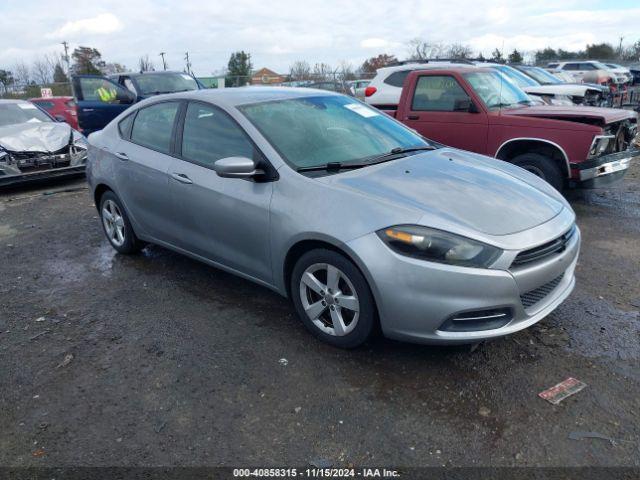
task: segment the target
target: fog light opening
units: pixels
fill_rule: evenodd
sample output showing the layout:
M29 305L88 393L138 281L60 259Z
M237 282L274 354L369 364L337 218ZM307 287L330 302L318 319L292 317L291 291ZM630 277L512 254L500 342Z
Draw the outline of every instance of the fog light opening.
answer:
M450 332L467 332L491 330L500 328L508 324L513 318L513 314L511 308L500 308L496 309L489 309L466 312L456 314L443 323L439 330Z

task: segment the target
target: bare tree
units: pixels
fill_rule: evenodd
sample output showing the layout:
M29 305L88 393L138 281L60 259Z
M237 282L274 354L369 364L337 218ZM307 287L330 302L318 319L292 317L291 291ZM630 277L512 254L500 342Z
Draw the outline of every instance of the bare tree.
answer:
M329 80L334 78L334 72L332 68L328 64L322 63L315 63L313 70L313 76L314 80L319 81L324 81Z
M416 38L407 42L407 46L410 60L425 60L431 58L439 58L445 56L446 52L446 47L440 43L431 43L423 41L418 38Z
M291 80L298 81L305 80L309 80L311 77L311 68L307 61L295 61L290 67L290 74Z
M349 63L345 61L342 61L337 71L337 79L343 83L351 80L355 80L357 78L354 72L353 66Z
M139 68L141 72L150 71L154 71L155 69L154 63L151 61L148 54L145 55L140 57L139 60Z
M24 86L28 85L31 81L31 72L28 66L22 61L15 62L13 69L13 75L16 83L20 86Z
M49 57L45 55L34 60L31 71L35 81L41 85L47 84L51 82L53 74L54 66L50 61Z
M472 49L467 45L462 44L458 43L453 43L447 47L446 52L446 57L453 59L464 59L471 58L473 54Z

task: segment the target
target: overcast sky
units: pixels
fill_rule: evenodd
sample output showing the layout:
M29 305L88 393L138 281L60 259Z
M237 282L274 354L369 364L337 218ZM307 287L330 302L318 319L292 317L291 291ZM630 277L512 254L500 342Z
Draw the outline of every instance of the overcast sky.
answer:
M104 2L28 0L1 0L0 68L10 68L19 59L29 63L39 55L61 51L60 41L67 40L72 48L80 45L98 48L107 62L119 62L134 70L141 55L148 54L157 66L162 64L158 52L165 51L170 69L184 69L184 52L189 51L194 71L198 75L208 75L225 67L231 52L243 49L251 53L254 68L268 67L282 73L288 72L291 62L301 59L310 63L325 62L335 66L343 60L357 66L365 59L382 52L405 57L407 40L418 37L430 42L463 43L488 55L495 47L531 51L548 46L582 50L586 43L606 41L616 45L622 35L626 44L640 40L640 0L351 0L205 0L109 0Z

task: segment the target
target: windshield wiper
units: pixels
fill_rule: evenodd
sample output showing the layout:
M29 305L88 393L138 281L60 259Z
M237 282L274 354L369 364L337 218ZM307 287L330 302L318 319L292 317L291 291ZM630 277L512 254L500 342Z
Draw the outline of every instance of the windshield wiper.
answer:
M319 171L336 171L348 169L355 169L364 167L370 165L370 163L350 163L332 162L328 163L314 166L302 167L297 168L296 171L300 172Z
M391 160L395 157L402 154L419 151L426 151L435 150L436 146L426 145L425 146L407 147L397 147L386 153L372 158L365 162L352 163L330 162L326 164L306 167L301 167L297 169L298 172L315 171L336 171L348 169L355 169L373 165Z

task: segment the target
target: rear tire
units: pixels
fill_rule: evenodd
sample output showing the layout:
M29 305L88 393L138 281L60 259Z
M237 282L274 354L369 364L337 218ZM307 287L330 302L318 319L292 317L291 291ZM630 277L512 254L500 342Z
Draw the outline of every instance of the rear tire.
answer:
M557 191L562 191L564 184L564 178L562 170L556 161L541 154L533 153L527 153L516 156L511 163L520 167L541 178L554 187Z
M99 212L104 233L112 247L121 254L130 254L137 253L144 248L145 244L136 237L126 212L119 198L111 191L107 191L101 196Z
M346 257L334 251L325 249L317 249L305 253L295 264L291 277L291 294L296 312L307 328L313 335L325 342L340 348L354 348L363 344L371 335L377 324L377 314L374 300L367 281L357 267Z

